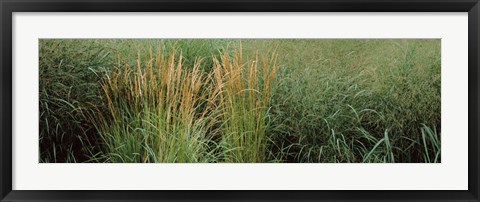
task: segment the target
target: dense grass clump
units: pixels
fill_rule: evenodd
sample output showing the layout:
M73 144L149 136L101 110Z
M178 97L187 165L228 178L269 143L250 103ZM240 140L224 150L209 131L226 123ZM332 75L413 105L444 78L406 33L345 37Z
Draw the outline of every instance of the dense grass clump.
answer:
M241 50L235 51L231 57L228 52L221 53L221 60L210 58L214 63L213 71L209 74L202 70L203 61L198 57L192 67L188 67L183 61L182 51L177 57L178 50L172 49L168 52L159 49L157 53L150 52L147 60L143 61L139 51L136 65L120 64L114 69L108 72L101 84L104 105L108 107L108 113L95 121L103 143L104 157L108 162L215 162L219 161L232 162L263 162L266 144L266 119L270 90L275 71L275 59L273 56L268 62L264 57L262 62L243 60ZM260 64L262 73L259 73L258 64ZM258 61L258 54L254 57ZM217 137L217 142L213 141Z
M212 126L209 125L208 108L197 107L205 102L206 94L210 88L206 83L206 78L199 69L199 59L195 62L192 70L186 70L183 66L181 54L178 58L173 50L168 57L159 52L154 57L150 52L150 58L146 61L142 61L139 53L136 67L132 67L127 64L120 66L112 71L101 84L104 97L103 101L109 108L108 116L112 120L104 119L98 121L101 125L99 129L104 145L107 161L116 162L203 162L208 161L208 144L209 138L205 132Z
M440 40L335 40L291 39L255 40L213 39L168 39L156 40L111 39L107 40L40 40L40 162L306 162L353 162L376 163L412 162L425 163L441 162L441 108L440 97L441 87Z
M223 137L221 144L226 148L230 148L224 153L226 162L262 162L266 161L267 130L268 120L266 120L269 106L271 89L271 84L274 79L277 68L275 54L270 58L262 57L260 59L257 53L252 60L248 60L244 63L241 48L233 53L233 61L225 52L221 57L220 61L214 58L214 68L213 72L215 79L215 88L214 92L219 104L215 108L219 109L222 115L220 121L222 126L221 131Z
M298 44L298 46L284 45L283 54L295 54L294 58L311 58L311 60L285 60L286 68L279 72L274 90L272 106L272 117L275 117L271 133L274 135L279 152L276 157L286 162L433 162L433 159L438 162L441 158L425 158L427 156L436 156L437 152L427 148L431 148L430 144L439 144L439 133L433 133L424 140L421 132L440 128L440 63L439 44L432 41L407 41L327 40L317 43L306 43L300 40L287 41L282 44ZM320 56L308 56L316 53Z
M39 40L39 75L40 79L39 88L40 113L39 118L40 122L39 141L41 162L80 162L88 160L98 152L96 145L96 139L91 137L97 133L89 119L89 115L92 111L99 100L97 92L97 73L100 69L111 65L111 61L109 58L110 51L97 41L93 40Z

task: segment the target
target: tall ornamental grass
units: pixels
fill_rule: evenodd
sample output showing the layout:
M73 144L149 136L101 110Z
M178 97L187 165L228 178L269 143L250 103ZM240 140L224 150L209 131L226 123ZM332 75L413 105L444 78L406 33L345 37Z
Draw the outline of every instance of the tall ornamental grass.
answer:
M206 101L206 93L211 88L206 82L206 76L199 70L200 60L196 61L190 71L186 70L182 62L182 55L176 55L174 50L166 57L162 52L150 55L148 61L142 61L139 53L136 67L127 64L121 65L110 73L101 84L104 97L104 103L108 106L110 122L106 119L99 129L101 136L104 141L109 161L116 162L201 162L208 161L208 144L209 138L206 132L211 127L208 109L199 107Z
M222 140L221 144L227 149L224 153L226 162L265 162L267 141L268 113L272 84L277 70L276 55L272 53L270 58L264 56L259 58L258 54L255 54L253 58L245 60L242 54L242 48L234 52L231 58L226 52L222 54L220 59L214 58L214 64L213 71L215 83L214 93L218 102L217 108L222 115L220 120L221 124Z
M101 84L102 101L108 108L107 115L95 117L103 144L104 156L107 162L264 162L267 142L266 129L268 123L267 114L271 89L271 82L274 78L276 67L275 58L259 57L257 53L254 58L244 60L241 49L233 52L233 56L227 51L222 52L220 60L213 56L213 70L209 73L201 70L202 59L197 58L192 67L184 67L182 54L177 55L177 51L173 50L168 53L159 49L154 55L151 50L147 60L143 60L139 51L136 66L119 63L116 68L107 73Z

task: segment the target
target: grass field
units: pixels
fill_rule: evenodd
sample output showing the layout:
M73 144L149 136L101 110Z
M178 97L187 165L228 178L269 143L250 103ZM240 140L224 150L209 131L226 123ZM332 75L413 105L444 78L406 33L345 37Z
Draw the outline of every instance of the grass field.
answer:
M76 162L102 163L107 162L159 162L292 163L441 163L441 69L440 40L404 39L241 39L83 39L41 39L39 47L39 96L40 102L39 161L43 163Z

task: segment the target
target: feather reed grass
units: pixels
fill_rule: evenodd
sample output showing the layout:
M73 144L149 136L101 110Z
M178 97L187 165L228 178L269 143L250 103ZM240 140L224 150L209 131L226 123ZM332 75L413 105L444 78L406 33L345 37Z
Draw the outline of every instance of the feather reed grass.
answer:
M213 72L215 79L215 95L218 101L216 108L220 110L222 127L221 126L222 138L222 143L228 150L224 152L226 162L264 162L266 157L267 135L268 120L267 120L272 84L278 67L276 63L276 55L273 53L269 59L266 55L259 58L258 52L254 55L253 60L244 60L241 47L233 53L233 57L230 57L226 52L222 54L220 59L214 58L214 63Z
M209 74L201 71L201 59L197 58L192 68L183 66L182 55L173 50L168 53L160 49L156 54L150 52L148 60L143 61L139 51L136 66L124 64L109 72L101 84L103 100L109 111L106 117L101 117L99 130L103 140L107 161L116 162L259 162L265 161L267 113L271 90L271 82L274 78L276 68L275 57L268 58L262 57L261 62L257 62L259 57L257 53L254 61L243 61L241 49L235 51L231 59L228 51L222 52L220 60L213 56L213 71ZM221 143L217 144L211 140L216 136L221 136Z

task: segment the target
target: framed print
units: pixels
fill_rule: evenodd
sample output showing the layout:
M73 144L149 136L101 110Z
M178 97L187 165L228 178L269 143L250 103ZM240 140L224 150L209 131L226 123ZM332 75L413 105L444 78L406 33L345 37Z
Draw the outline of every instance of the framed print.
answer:
M303 1L176 1L8 1L1 1L2 30L1 35L1 121L0 195L2 201L67 201L74 200L97 201L117 200L130 201L228 201L385 200L408 201L425 200L478 201L478 78L478 1L387 1L349 0L333 2L319 0Z

